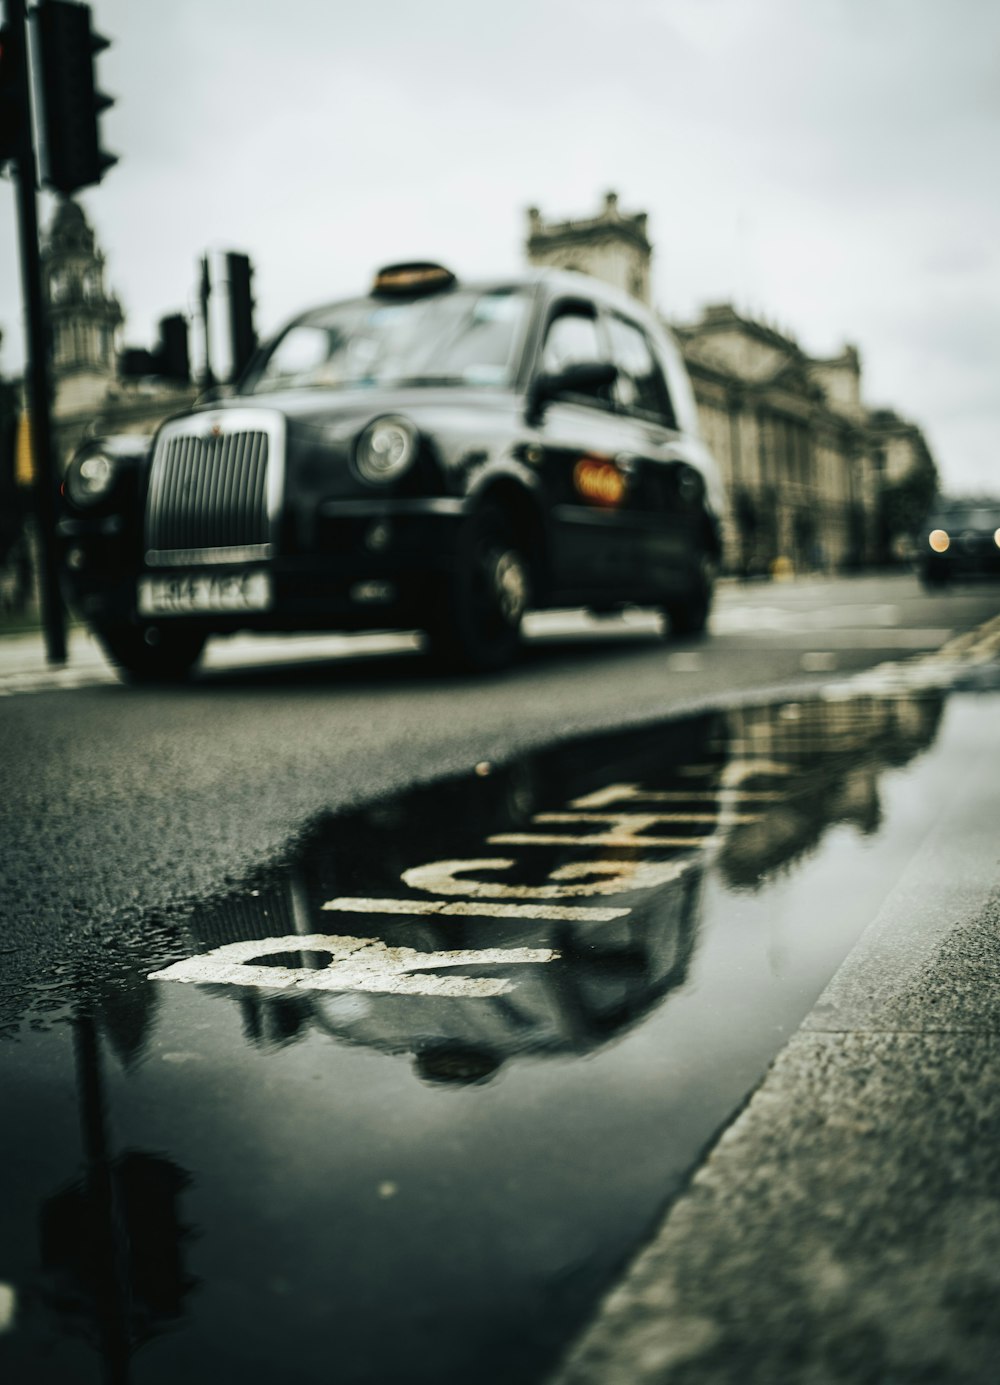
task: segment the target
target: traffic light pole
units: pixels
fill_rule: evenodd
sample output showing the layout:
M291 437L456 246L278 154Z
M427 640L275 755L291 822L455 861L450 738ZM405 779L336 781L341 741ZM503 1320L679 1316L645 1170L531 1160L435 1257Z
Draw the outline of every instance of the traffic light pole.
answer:
M27 20L25 0L5 0L5 13L20 75L18 87L21 106L17 150L14 161L17 195L22 286L27 332L27 387L34 480L35 506L40 542L40 581L45 645L48 662L57 665L67 662L65 613L62 601L56 533L58 482L55 466L50 412L51 390L47 320L43 303L36 187L37 171L32 129L31 104L28 76Z

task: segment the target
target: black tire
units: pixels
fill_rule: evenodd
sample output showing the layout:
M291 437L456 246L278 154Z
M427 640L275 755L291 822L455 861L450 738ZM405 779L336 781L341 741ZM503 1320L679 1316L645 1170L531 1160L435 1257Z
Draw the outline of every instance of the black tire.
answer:
M519 646L522 617L530 602L530 570L525 548L510 514L500 505L488 504L469 517L460 541L455 573L444 582L434 614L426 624L432 653L451 667L480 672L503 668L513 660Z
M666 621L666 633L671 636L694 636L704 634L714 599L716 568L714 560L705 552L700 559L692 588L681 597L673 597L664 603L662 608Z
M95 632L106 653L126 682L138 684L161 683L179 683L186 679L202 654L207 638L203 632L184 626L138 625L122 625L98 628Z

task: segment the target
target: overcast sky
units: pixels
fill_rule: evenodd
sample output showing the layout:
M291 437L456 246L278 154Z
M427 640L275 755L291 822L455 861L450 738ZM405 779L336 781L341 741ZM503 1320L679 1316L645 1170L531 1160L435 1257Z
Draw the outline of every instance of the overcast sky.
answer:
M151 345L158 317L193 307L197 258L206 249L245 249L255 262L259 329L264 335L306 305L363 290L378 263L427 256L468 275L507 273L522 265L526 207L558 219L595 214L606 189L618 190L623 210L647 210L654 247L654 301L671 319L690 320L706 303L724 300L789 332L811 353L832 354L849 340L861 349L866 402L893 407L923 426L948 488L1000 491L1000 9L993 0L385 0L94 0L95 24L114 44L99 60L100 83L117 101L104 118L105 143L122 161L80 198L108 256L109 280L126 310L128 343ZM13 187L0 181L0 372L17 371L22 354Z

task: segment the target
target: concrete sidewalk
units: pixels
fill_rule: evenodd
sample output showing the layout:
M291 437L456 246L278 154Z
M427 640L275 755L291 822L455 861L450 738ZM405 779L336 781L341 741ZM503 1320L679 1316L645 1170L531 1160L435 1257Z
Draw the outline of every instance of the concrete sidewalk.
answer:
M955 784L952 798L871 925L741 1113L719 1139L661 1225L553 1378L560 1385L708 1385L717 1382L809 1385L992 1382L1000 1378L1000 866L1000 696L988 695L996 711L974 775Z

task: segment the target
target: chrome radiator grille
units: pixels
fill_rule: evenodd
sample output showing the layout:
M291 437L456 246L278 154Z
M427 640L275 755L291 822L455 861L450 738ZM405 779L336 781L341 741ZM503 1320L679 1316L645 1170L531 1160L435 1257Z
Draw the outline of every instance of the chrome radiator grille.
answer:
M245 416L224 428L195 418L168 425L160 436L152 462L146 512L146 562L153 566L220 562L241 562L271 556L271 504L273 488L268 479L274 468L277 439L273 428L240 425L247 421Z

